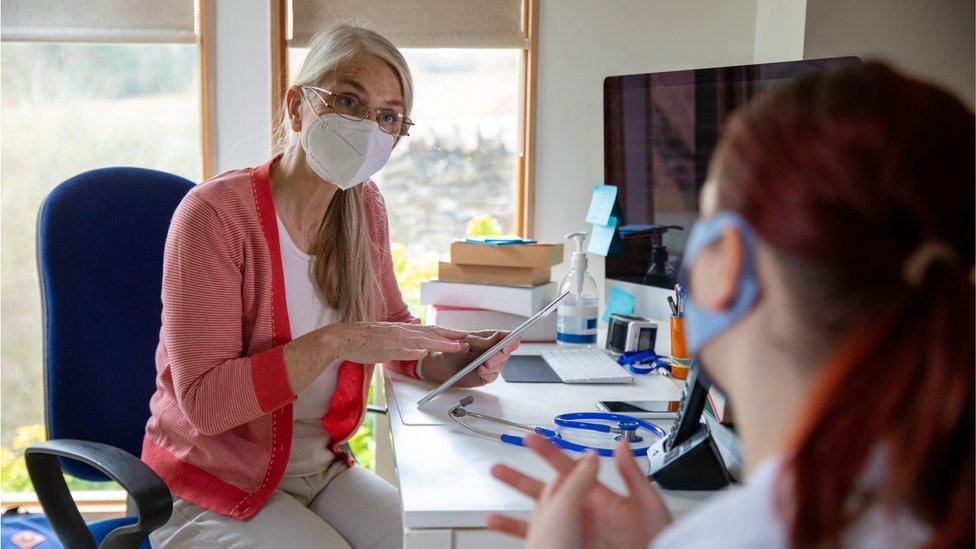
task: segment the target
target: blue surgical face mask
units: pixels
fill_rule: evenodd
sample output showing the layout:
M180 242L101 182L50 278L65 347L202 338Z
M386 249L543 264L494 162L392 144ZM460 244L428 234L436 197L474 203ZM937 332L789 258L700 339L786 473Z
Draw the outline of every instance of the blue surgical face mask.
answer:
M689 291L689 297L685 312L685 331L688 347L693 356L697 356L705 345L715 337L729 328L750 311L756 300L758 293L755 262L755 233L746 221L739 214L729 211L723 211L707 218L701 219L694 224L689 237L683 261L682 278ZM713 311L702 308L694 301L695 289L690 284L692 267L702 251L720 238L727 227L734 228L743 242L744 256L738 278L738 285L731 306L723 311Z

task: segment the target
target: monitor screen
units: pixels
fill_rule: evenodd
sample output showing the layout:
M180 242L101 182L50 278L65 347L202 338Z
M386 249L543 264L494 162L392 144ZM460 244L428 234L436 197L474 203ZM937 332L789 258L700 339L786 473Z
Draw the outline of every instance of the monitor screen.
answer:
M669 264L678 270L688 231L698 215L698 194L707 176L708 164L724 124L732 113L758 95L776 85L810 72L857 61L854 57L763 64L608 77L604 82L604 140L605 184L618 186L618 200L623 218L617 225L677 225L685 229L667 231L662 243L667 247ZM643 284L650 263L651 241L647 239L626 239L613 246L606 260L606 277Z

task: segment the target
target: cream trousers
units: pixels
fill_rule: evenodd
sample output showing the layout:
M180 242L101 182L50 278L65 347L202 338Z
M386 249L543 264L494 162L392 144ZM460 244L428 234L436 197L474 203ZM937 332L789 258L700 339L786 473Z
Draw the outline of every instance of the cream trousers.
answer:
M324 471L302 476L286 476L258 512L250 520L244 521L218 514L181 499L175 500L172 516L168 522L150 535L152 546L159 548L187 548L208 547L231 548L310 548L314 547L397 548L402 546L402 518L397 490L385 481L359 466L349 468L336 460Z

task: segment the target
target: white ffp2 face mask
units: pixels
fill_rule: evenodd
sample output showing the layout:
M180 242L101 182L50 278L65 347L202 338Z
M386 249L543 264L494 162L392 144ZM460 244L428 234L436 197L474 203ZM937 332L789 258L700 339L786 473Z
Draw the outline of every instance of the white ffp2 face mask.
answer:
M306 155L307 162L311 168L319 177L336 185L344 191L365 181L382 168L389 160L395 140L393 136L381 130L377 123L369 119L356 121L347 119L335 113L330 113L318 117L302 131L300 140Z

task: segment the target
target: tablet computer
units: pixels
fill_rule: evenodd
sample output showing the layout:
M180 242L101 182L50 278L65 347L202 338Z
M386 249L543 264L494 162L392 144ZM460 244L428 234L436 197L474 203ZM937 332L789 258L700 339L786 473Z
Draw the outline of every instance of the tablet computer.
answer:
M523 333L527 329L553 312L564 299L569 296L570 292L566 291L511 332L504 338L494 345L418 401L417 406L421 407L428 403L455 384L461 379L504 348Z

